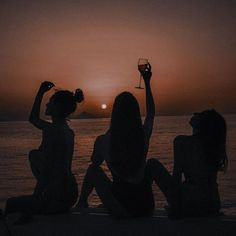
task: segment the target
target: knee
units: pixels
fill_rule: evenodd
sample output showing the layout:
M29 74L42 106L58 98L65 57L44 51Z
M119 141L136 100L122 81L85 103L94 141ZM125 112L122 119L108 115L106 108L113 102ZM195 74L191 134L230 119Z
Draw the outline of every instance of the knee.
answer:
M35 157L38 153L38 150L34 149L35 150L31 150L28 155L28 158L31 163Z
M37 162L35 161L39 161L38 160L41 155L41 152L39 150L35 149L33 150L31 150L28 155L28 158L31 164Z
M152 176L156 174L155 173L160 171L161 170L163 166L159 160L152 158L148 160L146 166L146 170L148 174Z
M152 158L147 160L147 164L146 164L148 169L152 169L155 168L155 167L160 165L160 162L156 159Z
M86 176L87 174L87 178L89 178L91 182L95 183L94 184L98 182L96 181L99 181L105 174L101 167L93 164L92 164L88 167L87 171Z
M155 164L154 163L158 160L157 159L151 158L147 160L147 166L151 166Z
M92 175L96 173L99 173L101 171L101 167L93 164L90 164L87 170L87 174L88 172L91 176L92 173Z

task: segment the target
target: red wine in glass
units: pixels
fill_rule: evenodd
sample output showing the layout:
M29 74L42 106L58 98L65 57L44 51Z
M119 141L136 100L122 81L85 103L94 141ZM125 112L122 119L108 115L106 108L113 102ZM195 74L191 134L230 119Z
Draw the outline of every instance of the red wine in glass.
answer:
M138 70L144 72L148 67L148 63L149 65L148 59L143 58L139 58L138 63ZM134 88L140 89L144 89L141 85L142 78L142 74L140 72L139 85Z

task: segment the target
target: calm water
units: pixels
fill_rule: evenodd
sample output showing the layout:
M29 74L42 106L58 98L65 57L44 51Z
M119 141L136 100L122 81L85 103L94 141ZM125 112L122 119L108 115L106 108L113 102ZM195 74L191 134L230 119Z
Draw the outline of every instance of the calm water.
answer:
M29 150L37 148L40 144L41 132L27 122L0 122L0 186L0 207L3 207L5 201L8 197L32 193L35 182L31 173L27 155ZM171 171L173 163L172 164L173 154L172 143L175 136L181 134L191 134L191 129L188 123L190 117L183 116L177 117L156 117L149 150L149 157L158 157L161 162ZM75 142L75 150L73 164L73 171L77 179L80 186L87 167L88 167L93 146L96 137L106 131L109 124L109 119L93 119L89 120L73 120L69 123L74 130L76 135ZM228 128L228 142L227 146L229 159L229 167L226 174L219 174L218 182L223 206L225 212L236 215L236 126L236 115L229 115L224 117L226 117ZM154 186L154 190L156 202L156 207L163 207L165 200L158 188ZM97 205L101 203L94 192L90 199L92 205ZM104 167L107 171L105 164Z

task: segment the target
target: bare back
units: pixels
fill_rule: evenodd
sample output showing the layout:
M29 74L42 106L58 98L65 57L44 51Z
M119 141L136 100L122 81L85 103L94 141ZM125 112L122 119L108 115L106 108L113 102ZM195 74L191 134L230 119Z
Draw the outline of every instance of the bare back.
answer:
M196 206L196 208L205 208L220 209L220 202L217 181L217 171L213 170L207 163L205 154L202 146L198 139L194 136L177 136L174 142L174 166L173 175L178 182L182 184L182 196L183 206L185 210L189 210L192 206ZM184 177L184 179L181 178Z

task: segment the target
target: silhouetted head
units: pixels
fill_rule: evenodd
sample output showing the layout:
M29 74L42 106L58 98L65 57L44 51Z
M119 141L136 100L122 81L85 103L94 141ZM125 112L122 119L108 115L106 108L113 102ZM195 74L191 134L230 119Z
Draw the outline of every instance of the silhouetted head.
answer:
M46 110L45 113L46 115L50 115L53 119L64 119L69 116L69 115L75 111L77 104L78 103L82 102L84 100L84 96L82 91L81 89L77 89L75 93L66 90L62 90L58 91L53 95L52 96L46 106Z
M144 152L144 136L143 132L141 116L140 112L139 105L136 99L131 93L127 92L123 92L117 96L114 102L113 106L110 129L111 133L111 144L110 148L111 162L115 171L125 177L130 177L135 175L142 163Z
M225 170L227 166L226 143L226 123L224 118L217 112L213 109L209 110L206 110L202 112L193 114L195 115L191 118L190 123L193 128L193 132L199 139L203 145L205 151L207 155L207 161L210 165L218 170Z

